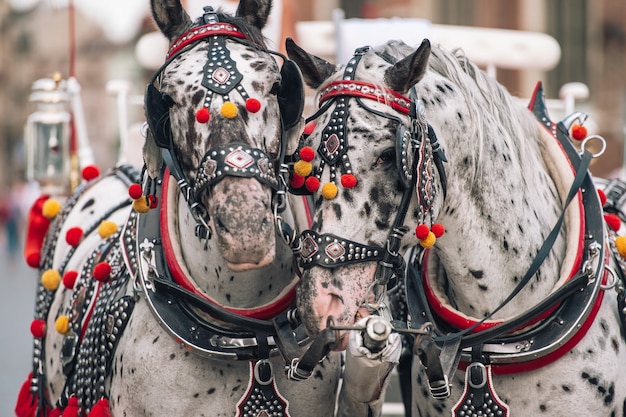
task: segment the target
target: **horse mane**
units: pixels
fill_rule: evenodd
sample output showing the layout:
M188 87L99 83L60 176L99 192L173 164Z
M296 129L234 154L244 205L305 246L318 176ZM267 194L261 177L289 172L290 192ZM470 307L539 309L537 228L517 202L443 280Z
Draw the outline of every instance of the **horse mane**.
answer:
M482 71L466 57L461 49L449 51L433 44L429 61L429 69L457 86L464 97L471 120L469 124L471 128L465 136L476 142L474 155L475 179L481 176L481 168L485 166L483 158L488 158L490 153L484 151L490 142L487 138L496 137L508 143L510 149L515 149L511 156L512 162L519 166L519 160L531 158L533 153L527 151L529 143L534 142L539 146L540 130L532 113L506 90L497 80ZM411 54L416 49L400 41L390 41L377 48L377 53L384 59L395 58L396 61ZM520 141L521 136L524 140Z

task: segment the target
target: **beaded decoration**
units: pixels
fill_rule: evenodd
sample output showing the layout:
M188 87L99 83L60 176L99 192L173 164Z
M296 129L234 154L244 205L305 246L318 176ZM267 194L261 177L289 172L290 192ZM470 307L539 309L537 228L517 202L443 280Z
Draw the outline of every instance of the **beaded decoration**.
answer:
M215 94L222 95L224 102L220 110L221 115L229 120L238 116L239 109L237 105L230 100L229 94L235 89L245 101L245 107L248 112L255 113L261 109L260 100L250 97L241 83L243 76L237 68L236 63L231 57L226 42L226 36L215 35L208 38L209 45L208 58L204 68L204 74L201 84L208 90L202 106L196 113L196 122L204 124L210 120L210 106ZM231 30L239 35L238 29L233 25L219 22L212 8L207 7L204 18L208 25L223 25L226 30Z

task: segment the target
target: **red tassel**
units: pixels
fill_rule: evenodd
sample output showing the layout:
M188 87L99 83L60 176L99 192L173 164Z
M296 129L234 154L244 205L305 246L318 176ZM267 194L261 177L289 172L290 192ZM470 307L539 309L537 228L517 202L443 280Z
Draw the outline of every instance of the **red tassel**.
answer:
M80 417L81 415L78 399L77 397L73 396L69 398L69 399L67 407L63 410L62 417Z
M42 195L35 201L30 210L28 218L24 249L24 256L27 264L33 268L38 268L40 261L40 254L43 240L48 229L51 221L43 216L42 211L43 204L49 199L49 195Z
M605 193L602 189L598 189L597 192L602 206L603 208L607 201L607 197Z
M109 402L106 398L102 398L96 403L88 415L88 417L112 417L112 413L109 406Z
M619 231L621 226L621 222L620 217L615 214L609 213L604 215L604 217L605 221L610 228L615 231Z
M62 417L62 410L58 407L54 409L48 414L48 417Z
M31 388L32 372L31 372L26 380L22 385L19 391L15 409L14 409L16 417L34 417L36 412L38 403L38 399L30 390Z

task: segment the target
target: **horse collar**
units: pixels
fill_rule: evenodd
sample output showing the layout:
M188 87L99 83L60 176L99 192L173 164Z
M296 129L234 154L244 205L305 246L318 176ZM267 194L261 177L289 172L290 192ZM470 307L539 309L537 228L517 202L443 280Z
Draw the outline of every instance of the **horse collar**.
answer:
M284 322L292 326L297 344L304 343L307 339L304 329L289 308L295 296L295 283L278 299L268 305L252 309L241 309L224 307L195 289L178 264L169 239L168 227L162 223L168 219L163 211L154 210L142 215L132 211L125 227L123 256L129 270L145 296L151 311L167 332L179 343L202 356L226 359L263 359L259 346L269 344L268 354L277 352L277 347L271 336L277 339L275 326L271 320L285 316ZM157 182L157 191L161 198L162 209L167 209L167 190L170 175L166 169L162 177ZM214 318L208 321L199 311Z
M418 328L425 320L434 323L437 335L435 339L445 352L458 342L461 350L448 356L450 372L454 371L454 355L460 355L462 365L477 361L471 356L474 348L481 350L480 361L485 364L492 365L494 373L514 373L536 369L556 360L569 351L580 341L593 321L602 303L608 258L606 254L605 234L602 209L594 192L595 188L586 168L588 163L576 150L569 141L567 128L561 123L557 124L550 121L545 112L542 91L538 87L530 107L547 131L546 148L554 150L550 154L561 155L568 168L577 172L569 196L576 196L577 208L571 207L575 224L570 224L570 233L581 238L568 244L568 249L576 248L576 255L570 257L571 267L550 294L529 310L507 320L486 322L468 317L450 307L429 282L426 272L427 251L418 254L414 259L407 278L407 306L412 320L411 327Z

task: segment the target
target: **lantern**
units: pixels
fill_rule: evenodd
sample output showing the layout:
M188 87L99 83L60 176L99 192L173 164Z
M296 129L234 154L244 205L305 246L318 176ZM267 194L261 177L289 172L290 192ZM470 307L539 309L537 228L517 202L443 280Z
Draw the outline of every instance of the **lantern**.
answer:
M39 182L43 191L52 194L66 194L69 186L70 166L71 116L68 110L70 97L65 83L60 76L56 76L52 79L40 79L33 83L30 101L35 103L36 110L28 117L25 129L25 143L27 163L27 179Z

